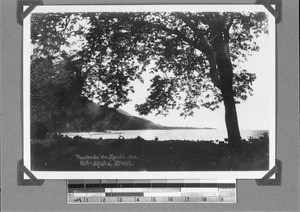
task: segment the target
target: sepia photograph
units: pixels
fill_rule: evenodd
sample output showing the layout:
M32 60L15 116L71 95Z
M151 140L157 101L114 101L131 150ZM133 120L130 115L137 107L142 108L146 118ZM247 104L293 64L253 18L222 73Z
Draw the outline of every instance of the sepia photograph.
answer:
M197 178L201 177L262 178L275 164L275 129L276 123L275 110L276 94L275 19L263 5L123 5L89 6L76 6L38 6L24 19L23 36L23 108L24 162L26 166L37 178L46 179L99 178L100 175L109 178Z

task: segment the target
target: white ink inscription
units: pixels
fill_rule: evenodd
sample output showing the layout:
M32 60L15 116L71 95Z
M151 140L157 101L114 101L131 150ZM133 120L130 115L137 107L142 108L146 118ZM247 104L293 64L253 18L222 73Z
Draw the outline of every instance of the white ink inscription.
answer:
M84 167L95 167L99 168L104 167L131 167L135 164L133 164L133 160L137 160L138 159L137 156L133 155L116 155L112 154L106 155L80 155L76 154L75 156L77 160L79 160L80 165Z

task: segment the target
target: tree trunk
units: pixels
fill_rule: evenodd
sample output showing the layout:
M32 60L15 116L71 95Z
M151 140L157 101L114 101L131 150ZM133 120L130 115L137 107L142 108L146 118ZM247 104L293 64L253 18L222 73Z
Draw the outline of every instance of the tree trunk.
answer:
M218 67L220 70L220 88L222 95L225 108L225 121L227 130L228 140L229 144L232 146L236 146L241 143L241 139L238 122L236 107L234 98L233 83L233 69L229 54L228 45L224 45L224 49L223 47L222 50L217 53L217 63Z
M217 47L216 46L217 51L215 52L216 64L218 68L219 74L219 87L221 91L225 108L225 121L227 130L228 140L229 145L233 147L237 146L241 143L241 139L239 127L238 122L236 107L234 98L233 83L233 69L230 57L228 43L219 43Z
M226 48L224 48L224 51L218 52L217 57L217 64L220 71L220 88L222 95L225 108L225 121L227 130L228 140L229 144L232 146L236 146L241 143L241 138L239 128L237 114L236 107L234 99L233 84L233 70L230 58L226 52Z
M222 95L225 108L225 121L227 130L228 140L229 145L233 147L238 146L241 142L241 138L239 128L233 89L233 67L231 62L229 44L229 28L225 27L223 22L217 19L211 24L211 37L212 47L211 51L207 50L210 63L210 72L212 81L216 87L220 89Z
M237 114L236 110L236 106L234 100L233 94L232 87L222 92L225 109L225 121L227 130L228 140L230 146L236 146L241 143L241 138L239 128Z

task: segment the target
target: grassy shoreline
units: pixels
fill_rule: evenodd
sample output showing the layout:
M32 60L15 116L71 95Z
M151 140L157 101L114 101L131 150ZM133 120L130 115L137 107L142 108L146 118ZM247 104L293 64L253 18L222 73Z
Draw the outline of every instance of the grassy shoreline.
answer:
M269 139L267 133L259 138L252 138L247 141L242 143L237 149L232 149L226 144L218 144L208 141L201 141L173 140L163 141L145 140L140 137L132 139L88 139L77 136L73 138L61 136L55 136L51 139L38 140L33 138L31 141L31 152L32 170L39 171L224 171L267 170L269 167Z

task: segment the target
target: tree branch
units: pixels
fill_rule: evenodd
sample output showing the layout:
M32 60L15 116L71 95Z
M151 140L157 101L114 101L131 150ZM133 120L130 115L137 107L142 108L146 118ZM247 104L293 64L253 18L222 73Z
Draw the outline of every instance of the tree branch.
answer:
M234 14L231 14L229 22L226 28L227 31L228 29L228 32L233 23L234 19Z
M190 28L195 34L200 42L200 45L197 46L199 50L203 52L208 58L210 65L210 79L211 77L213 83L216 87L220 89L220 78L217 69L217 64L216 60L215 55L203 33L197 26L197 25L192 23L190 19L185 15L182 13L176 13L177 17L181 19L184 23L190 27ZM214 36L213 40L215 38Z
M209 44L202 31L202 30L197 27L197 25L191 22L190 18L188 18L185 14L181 13L176 13L176 16L182 20L186 25L190 27L190 28L194 33L197 38L198 36L198 40L200 44L199 46L199 44L195 46L198 49L204 53L209 53L210 49L210 48Z
M227 17L228 17L228 13L227 12L225 13L224 14L222 18L222 21L225 25L226 21Z
M183 33L176 29L172 29L167 27L164 25L156 24L149 22L143 21L141 21L139 22L150 26L153 28L164 31L169 34L173 34L175 35L184 41L191 45L195 44L194 43L194 41L193 41L184 35Z
M220 79L217 69L217 64L215 56L213 52L212 51L208 58L210 65L210 70L209 68L210 73L210 77L213 83L217 88L221 89L220 80Z
M194 41L184 35L183 33L176 29L171 29L163 25L146 22L143 21L144 24L147 24L152 27L156 29L162 30L170 34L174 34L189 44L193 46L202 52L206 55L209 61L210 65L210 76L214 85L219 88L220 88L220 80L219 75L217 69L217 65L215 55L208 42L203 33L200 29L198 29L196 25L192 23L190 19L185 15L182 13L176 13L176 16L182 20L195 34L198 39Z
M68 15L66 18L64 23L62 23L62 26L63 28L61 32L64 33L65 33L69 24L71 20L71 18L70 20L71 15Z
M227 26L226 25L225 21L224 24L223 31L224 37L224 42L227 43L229 42L229 31L233 23L234 19L234 14L231 14L229 22Z

